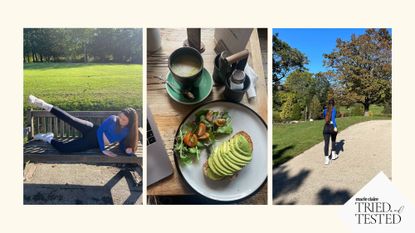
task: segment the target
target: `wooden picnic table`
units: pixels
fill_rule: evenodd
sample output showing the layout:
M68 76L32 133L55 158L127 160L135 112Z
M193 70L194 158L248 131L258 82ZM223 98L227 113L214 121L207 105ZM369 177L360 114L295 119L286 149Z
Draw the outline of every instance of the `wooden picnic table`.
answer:
M169 97L165 89L165 83L153 76L161 76L165 78L169 71L168 66L168 56L176 49L183 46L183 42L187 37L186 29L161 29L162 48L156 52L151 54L147 54L147 101L166 147L167 152L174 169L174 174L166 179L148 187L147 194L158 196L191 195L195 193L188 189L179 174L174 163L173 150L174 137L177 130L185 116L191 112L197 105L189 106L177 103ZM267 88L257 30L254 28L247 46L250 53L248 63L255 71L258 76L258 80L256 84L257 97L252 101L248 102L246 95L241 103L251 108L261 116L266 123L267 121ZM205 46L205 50L202 54L204 61L204 66L212 76L213 73L215 53L214 29L201 29L201 39ZM244 203L257 204L267 204L267 184L265 183L256 194L245 200ZM223 94L224 86L214 86L211 95L204 102L221 99L223 99Z

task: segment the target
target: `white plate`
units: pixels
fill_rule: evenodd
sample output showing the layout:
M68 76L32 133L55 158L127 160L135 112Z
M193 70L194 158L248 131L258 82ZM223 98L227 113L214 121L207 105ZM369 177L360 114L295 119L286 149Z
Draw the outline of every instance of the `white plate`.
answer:
M251 162L239 172L237 176L230 180L213 181L204 176L203 171L203 165L207 159L207 151L202 149L200 160L188 165L181 163L177 155L175 155L175 160L179 171L186 182L198 193L206 197L214 200L230 202L239 200L244 198L255 192L267 178L267 129L265 124L258 115L248 108L242 105L229 102L219 101L214 101L201 106L196 109L181 123L184 124L195 119L194 113L202 109L210 109L216 111L228 111L232 119L233 133L230 135L222 137L215 143L214 147L221 145L221 143L229 139L235 134L240 131L244 131L249 134L253 142L253 157Z

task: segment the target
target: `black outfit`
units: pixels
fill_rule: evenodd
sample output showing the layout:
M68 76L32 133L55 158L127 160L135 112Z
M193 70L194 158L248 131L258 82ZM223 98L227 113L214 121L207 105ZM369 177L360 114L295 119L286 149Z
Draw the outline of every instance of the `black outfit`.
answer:
M73 116L63 110L59 108L54 106L50 112L58 118L62 120L82 133L82 137L68 142L63 142L58 140L52 139L50 143L57 150L62 153L70 153L83 151L96 148L99 148L97 137L97 131L99 127L98 125L94 125L93 123Z
M336 140L337 132L334 131L334 125L329 123L326 123L324 126L323 130L324 142L324 152L325 156L328 156L329 154L329 143L331 137L331 151L335 151L336 150L335 146Z

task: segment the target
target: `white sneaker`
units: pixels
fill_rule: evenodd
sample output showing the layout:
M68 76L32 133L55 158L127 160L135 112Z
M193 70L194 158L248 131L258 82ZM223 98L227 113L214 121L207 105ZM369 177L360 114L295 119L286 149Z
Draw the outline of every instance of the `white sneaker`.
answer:
M41 106L44 101L32 95L29 95L28 99L29 103L34 105L38 107L42 107Z
M329 156L325 156L325 165L328 165L330 162Z
M32 95L29 95L28 100L29 103L38 107L44 109L48 111L50 111L52 107L52 105L47 103L43 100L36 97Z
M332 151L331 158L332 160L336 160L338 157L338 156L335 151Z
M39 140L50 143L51 139L52 140L54 136L54 134L50 132L48 133L41 133L37 134L34 136L34 140Z

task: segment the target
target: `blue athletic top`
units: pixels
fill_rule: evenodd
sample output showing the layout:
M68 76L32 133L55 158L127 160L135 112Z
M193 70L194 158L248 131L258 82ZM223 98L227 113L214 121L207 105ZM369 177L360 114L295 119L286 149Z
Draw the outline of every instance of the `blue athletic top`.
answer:
M332 108L331 121L335 128L336 127L337 129L336 118L336 108L334 107ZM323 112L323 116L325 117L327 112L327 108L324 108Z
M111 115L100 125L97 131L97 137L99 145L101 152L105 150L105 145L103 137L103 133L105 133L105 135L110 143L119 142L119 146L121 151L125 154L125 146L123 142L123 141L129 133L129 129L126 127L122 128L118 133L117 130L117 119L115 115Z

